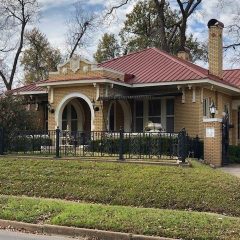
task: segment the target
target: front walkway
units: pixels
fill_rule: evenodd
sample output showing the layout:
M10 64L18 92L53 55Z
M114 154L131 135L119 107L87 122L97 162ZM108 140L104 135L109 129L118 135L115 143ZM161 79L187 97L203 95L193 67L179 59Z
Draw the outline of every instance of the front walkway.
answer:
M230 175L236 176L240 178L240 164L231 164L228 166L223 167L220 169L227 173L232 174Z

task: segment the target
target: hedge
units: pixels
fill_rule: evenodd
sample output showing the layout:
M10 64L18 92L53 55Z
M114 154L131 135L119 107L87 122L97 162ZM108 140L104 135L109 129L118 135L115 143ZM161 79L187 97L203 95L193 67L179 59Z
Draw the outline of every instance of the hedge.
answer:
M240 163L240 146L236 146L230 145L229 148L229 155L230 163Z
M52 139L50 139L50 137L46 135L22 135L20 136L13 136L7 140L7 143L5 147L5 150L9 152L23 152L40 151L42 146L52 146Z
M147 155L177 155L177 138L159 137L148 136L138 137L132 136L134 137L128 137L123 139L123 150L124 154ZM118 154L120 149L121 139L119 138L104 137L100 140L96 140L92 141L89 147L89 151L100 152L111 154Z

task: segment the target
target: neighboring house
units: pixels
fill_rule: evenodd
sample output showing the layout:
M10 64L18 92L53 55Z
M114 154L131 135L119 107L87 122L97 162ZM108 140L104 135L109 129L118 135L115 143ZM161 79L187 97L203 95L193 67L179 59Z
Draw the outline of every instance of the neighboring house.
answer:
M160 123L167 132L177 132L185 127L189 135L203 137L203 118L210 117L209 106L213 100L217 108L216 118L222 118L223 112L229 111L231 123L235 126L230 130L231 144L238 144L240 140L240 70L223 70L222 35L223 23L212 19L208 24L209 30L209 71L190 62L188 53L183 51L176 57L155 48L150 48L111 60L98 65L92 63L82 58L75 57L58 67L58 72L51 73L48 80L13 90L13 94L25 95L28 100L29 106L39 111L39 123L43 129L54 130L58 125L61 130L69 129L73 131L106 131L117 131L122 127L127 131L142 132L149 121Z

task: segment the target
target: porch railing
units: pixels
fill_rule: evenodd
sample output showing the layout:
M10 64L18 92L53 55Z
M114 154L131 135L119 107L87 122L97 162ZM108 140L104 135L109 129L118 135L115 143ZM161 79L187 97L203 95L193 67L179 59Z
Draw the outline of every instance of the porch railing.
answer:
M57 158L71 156L92 158L97 157L106 157L116 158L120 160L129 159L179 159L183 161L191 154L195 156L200 156L201 154L196 152L200 149L201 143L199 139L189 138L184 129L178 133L156 132L146 132L138 133L118 131L119 132L99 131L94 131L88 132L78 131L74 132L68 131L62 131L58 129L51 131L17 131L6 134L2 131L0 131L0 153L11 154L9 153L27 155L42 155L46 156L50 155L58 157Z

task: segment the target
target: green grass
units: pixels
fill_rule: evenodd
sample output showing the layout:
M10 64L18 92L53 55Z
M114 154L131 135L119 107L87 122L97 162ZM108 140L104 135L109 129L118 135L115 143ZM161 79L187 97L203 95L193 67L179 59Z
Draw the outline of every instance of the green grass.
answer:
M240 216L240 179L226 174L219 170L214 170L204 165L194 162L192 168L188 168L161 166L156 166L131 164L88 162L75 161L53 160L8 159L0 158L0 194L9 195L21 195L52 198L59 198L69 200L78 200L87 202L130 206L188 210L222 213L235 216Z
M58 200L32 199L34 198L18 197L0 196L0 218L3 219L20 221L32 223L44 223L56 225L71 226L105 230L109 230L139 234L160 236L187 239L228 239L235 240L240 239L240 218L223 216L215 214L170 210L116 206L97 204L81 203L77 203Z

